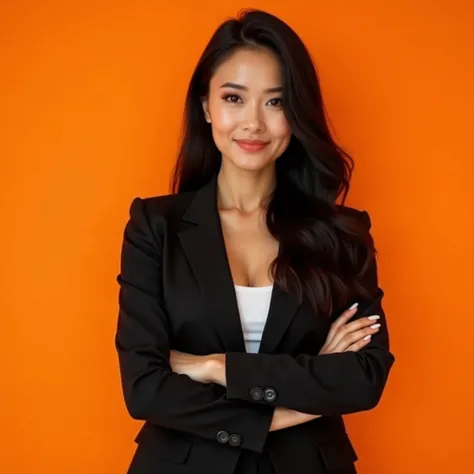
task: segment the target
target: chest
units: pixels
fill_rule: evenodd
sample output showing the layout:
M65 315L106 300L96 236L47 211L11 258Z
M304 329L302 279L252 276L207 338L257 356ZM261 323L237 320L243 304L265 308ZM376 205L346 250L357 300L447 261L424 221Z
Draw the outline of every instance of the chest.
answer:
M269 266L278 254L279 243L268 231L263 212L257 215L245 216L231 212L220 212L221 223L228 260L234 284L242 286L253 287L267 286L273 284Z

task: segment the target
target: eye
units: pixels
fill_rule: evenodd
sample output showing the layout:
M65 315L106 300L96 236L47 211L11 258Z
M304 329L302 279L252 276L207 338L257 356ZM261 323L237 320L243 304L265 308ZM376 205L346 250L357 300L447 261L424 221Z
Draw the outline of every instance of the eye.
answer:
M239 99L241 98L237 95L233 94L226 94L228 95L224 95L223 99L228 102L232 103L236 103L238 101L234 100L228 100L231 99Z
M277 107L281 107L282 105L282 99L280 98L274 98L270 100L269 103L273 103L270 105ZM275 103L275 101L279 101L279 103Z

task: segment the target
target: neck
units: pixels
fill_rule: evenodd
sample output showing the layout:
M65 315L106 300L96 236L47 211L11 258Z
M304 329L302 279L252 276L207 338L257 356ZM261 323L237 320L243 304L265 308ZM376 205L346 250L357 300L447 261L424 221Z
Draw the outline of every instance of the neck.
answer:
M276 177L274 167L269 168L257 171L237 170L227 170L221 166L217 180L218 207L222 210L237 210L243 213L250 213L261 210L267 207L268 200L276 185Z

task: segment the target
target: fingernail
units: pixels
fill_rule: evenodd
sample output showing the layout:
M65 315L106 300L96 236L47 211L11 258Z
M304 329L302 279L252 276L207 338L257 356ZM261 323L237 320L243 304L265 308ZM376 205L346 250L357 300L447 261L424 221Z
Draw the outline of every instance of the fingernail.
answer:
M382 325L380 324L375 324L371 326L370 327L370 328L374 328L374 329L379 327Z
M357 307L358 305L357 301L355 304L354 302L354 304L350 306L349 310L351 310Z
M371 338L371 335L368 335L366 336L362 339L367 340Z
M368 319L372 320L376 320L380 318L380 316L378 315L371 315L373 316L369 316Z

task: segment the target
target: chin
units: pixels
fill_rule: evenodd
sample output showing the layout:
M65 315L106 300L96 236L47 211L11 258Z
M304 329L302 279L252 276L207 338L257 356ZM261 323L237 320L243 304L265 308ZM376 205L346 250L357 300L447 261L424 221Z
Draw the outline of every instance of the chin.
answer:
M241 170L248 171L253 171L255 172L263 170L269 167L273 166L274 162L273 160L262 160L254 159L253 161L247 160L233 160L233 165L237 168Z

